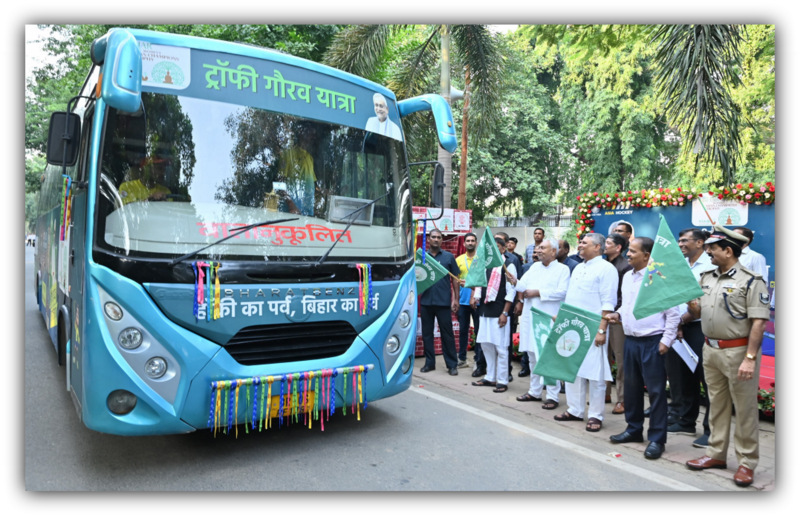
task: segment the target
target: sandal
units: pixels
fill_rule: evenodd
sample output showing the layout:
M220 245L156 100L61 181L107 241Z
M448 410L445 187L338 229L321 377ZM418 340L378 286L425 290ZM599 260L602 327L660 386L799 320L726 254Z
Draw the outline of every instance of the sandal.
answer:
M593 432L598 432L602 427L602 421L599 420L595 418L589 418L586 427L586 431Z
M472 383L473 386L489 387L493 387L497 385L496 384L495 382L484 380L486 379L481 379L481 380L473 382Z
M498 393L502 393L507 391L508 390L508 386L503 384L497 384L495 390L494 388L493 392Z
M562 414L554 416L555 421L583 421L583 418L580 418L573 415L568 412L567 412L562 413Z
M544 409L550 410L555 409L559 406L559 402L549 399L545 401L545 402L542 406L543 410Z
M516 399L518 401L524 402L533 401L540 401L543 399L535 397L528 393L523 394L525 395L517 396Z

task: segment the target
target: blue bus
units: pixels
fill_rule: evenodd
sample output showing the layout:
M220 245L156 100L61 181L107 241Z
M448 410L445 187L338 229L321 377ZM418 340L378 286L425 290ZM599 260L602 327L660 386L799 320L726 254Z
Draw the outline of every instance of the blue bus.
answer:
M50 120L46 173L40 196L36 235L35 284L37 300L81 422L92 430L119 435L173 434L210 428L215 433L268 428L295 423L322 428L334 412L359 415L368 402L397 394L410 387L417 319L410 166L400 117L424 110L432 112L440 145L451 153L457 144L450 106L441 95L425 95L401 101L383 86L334 69L265 48L165 33L118 28L93 41L90 51L93 65L81 92ZM441 200L441 164L434 164L435 199Z

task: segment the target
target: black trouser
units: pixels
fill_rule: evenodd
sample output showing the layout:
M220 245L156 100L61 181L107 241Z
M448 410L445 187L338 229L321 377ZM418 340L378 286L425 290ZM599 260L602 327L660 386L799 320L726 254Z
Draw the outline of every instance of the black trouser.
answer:
M670 411L675 421L682 426L695 428L701 401L701 384L707 393L704 377L702 353L705 339L702 330L700 321L687 324L683 326L683 336L685 341L698 357L699 361L694 373L690 369L674 349L670 349L666 358L666 367L669 380L671 398ZM707 408L703 422L704 434L710 434ZM676 341L673 346L679 345Z
M459 305L458 318L460 332L459 333L458 361L466 361L467 357L467 350L469 343L470 331L469 333L471 319L476 337L479 329L479 322L478 309L468 305ZM479 346L476 342L475 353L475 361L478 362L478 356ZM484 361L484 370L485 368L485 359ZM481 352L481 360L483 358Z
M431 368L435 368L434 327L434 317L438 323L441 339L441 346L445 364L448 369L456 368L458 361L455 346L454 334L452 324L451 308L448 306L438 306L420 305L420 311L425 360L425 365Z
M666 375L664 357L659 354L659 344L663 334L652 336L640 337L626 336L624 346L624 395L625 417L628 432L637 436L643 436L644 426L644 388L646 385L651 410L647 440L665 445L667 438L667 418Z

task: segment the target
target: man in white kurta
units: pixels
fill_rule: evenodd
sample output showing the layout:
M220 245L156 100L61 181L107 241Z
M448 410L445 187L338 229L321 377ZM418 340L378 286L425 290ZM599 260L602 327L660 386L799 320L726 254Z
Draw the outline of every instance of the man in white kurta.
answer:
M617 269L602 257L605 245L605 236L597 233L591 233L584 236L577 247L584 261L576 266L572 273L564 303L604 316L615 309L619 279ZM574 383L566 382L565 389L568 408L567 412L556 416L555 420L583 420L586 409L587 384L589 389L589 403L587 431L596 432L601 429L604 416L606 381L612 381L611 371L607 356L606 329L608 322L603 318L593 345L587 353L577 375Z
M508 368L508 345L510 337L509 320L509 312L517 294L509 279L516 280L517 274L515 266L507 256L504 267L492 268L491 273L487 272L490 277L486 288L475 288L475 295L473 301L473 308L480 298L479 321L479 329L475 340L480 343L486 362L486 376L479 381L471 383L474 386L486 386L495 387L494 392L501 393L506 392L509 375ZM497 235L495 239L501 258L505 252L505 240ZM493 285L492 278L496 279L497 284Z
M538 361L538 348L533 336L531 308L535 308L552 316L556 315L566 295L570 277L569 267L557 261L558 243L556 239L544 239L540 245L538 251L539 261L535 262L516 284L515 289L523 302L520 317L519 340L519 351L528 353L531 371ZM518 397L517 401L541 401L544 388L542 377L532 373L530 377L530 385L527 393ZM555 385L547 386L545 409L555 409L558 405L561 381L557 381Z

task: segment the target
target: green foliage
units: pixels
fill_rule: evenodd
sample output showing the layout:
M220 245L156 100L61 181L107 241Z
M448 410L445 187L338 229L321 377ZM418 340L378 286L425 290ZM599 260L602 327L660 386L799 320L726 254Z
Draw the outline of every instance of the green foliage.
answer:
M741 84L738 72L741 68L739 60L739 46L742 41L742 27L735 25L664 25L656 30L653 39L658 45L656 59L660 65L656 70L656 80L660 97L665 101L665 112L668 119L680 129L685 142L684 152L692 151L697 164L702 157L721 167L727 182L732 181L739 157L741 141L739 130L740 109L731 96L729 88Z
M569 143L560 131L558 108L545 85L539 83L539 77L552 77L559 66L550 59L535 54L525 40L510 41L503 50L507 57L506 86L502 93L503 104L499 113L500 121L482 146L468 150L468 165L467 208L473 209L473 218L478 221L491 214L501 214L523 216L546 212L557 203L556 194L573 161L569 152Z

